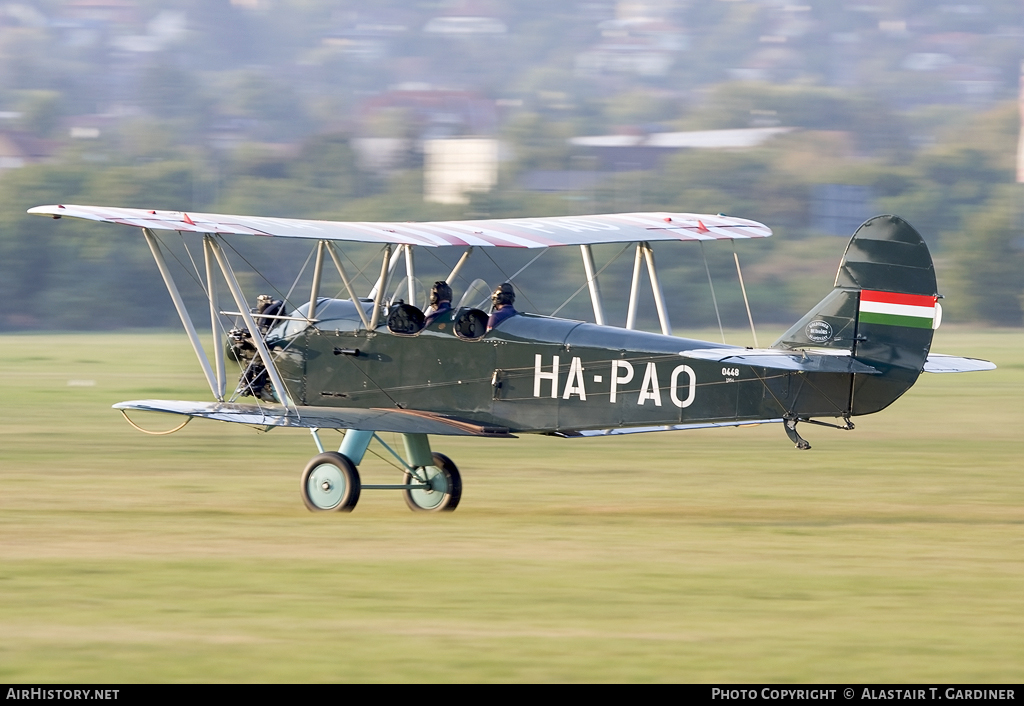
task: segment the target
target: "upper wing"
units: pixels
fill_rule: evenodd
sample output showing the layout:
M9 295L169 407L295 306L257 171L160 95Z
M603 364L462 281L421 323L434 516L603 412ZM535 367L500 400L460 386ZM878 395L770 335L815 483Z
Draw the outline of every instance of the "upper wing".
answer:
M583 216L396 223L374 222L342 222L163 211L138 209L73 205L48 205L29 209L29 214L78 218L152 229L217 234L230 234L415 245L430 247L463 246L540 248L554 246L646 241L739 239L771 236L771 229L758 222L726 216L679 213L632 213Z
M290 410L278 405L197 402L170 400L137 400L113 404L114 409L159 412L258 426L339 429L357 429L369 431L459 436L511 437L507 428L484 425L435 413L401 409L359 409L303 406Z

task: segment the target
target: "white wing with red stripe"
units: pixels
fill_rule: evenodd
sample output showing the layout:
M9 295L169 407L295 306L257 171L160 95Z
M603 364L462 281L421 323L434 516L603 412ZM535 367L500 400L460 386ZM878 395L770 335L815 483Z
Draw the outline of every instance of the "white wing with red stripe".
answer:
M768 237L772 233L768 227L755 221L727 216L680 213L632 213L580 216L399 223L325 221L75 205L48 205L29 209L29 214L83 219L165 231L247 235L373 243L388 243L430 247L461 246L538 248L571 245L650 241L742 239Z

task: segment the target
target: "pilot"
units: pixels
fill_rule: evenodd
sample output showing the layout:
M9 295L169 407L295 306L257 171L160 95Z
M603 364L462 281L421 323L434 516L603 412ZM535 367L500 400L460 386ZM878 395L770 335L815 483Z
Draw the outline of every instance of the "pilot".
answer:
M424 327L428 326L437 318L444 313L452 310L451 300L453 295L452 290L446 281L436 281L432 286L430 298L430 305L426 312L426 316Z
M513 306L515 299L514 289L510 283L506 282L498 286L492 295L492 312L488 321L487 327L487 331L490 331L503 321L518 313Z

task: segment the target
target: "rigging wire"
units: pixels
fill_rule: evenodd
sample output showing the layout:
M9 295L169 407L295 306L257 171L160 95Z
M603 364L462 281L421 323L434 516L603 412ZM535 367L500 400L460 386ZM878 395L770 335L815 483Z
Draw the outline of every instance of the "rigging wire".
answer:
M801 375L800 378L803 384L806 384L817 392L828 401L828 403L832 405L839 414L835 416L840 416L846 413L846 410L838 405L828 394L812 381L811 376Z
M510 281L516 277L528 268L542 256L551 249L549 248L543 248L540 252L525 265L516 272L510 277L508 281Z
M587 280L567 299L549 315L553 317L571 301L590 284L590 280ZM594 274L594 280L612 264L619 259L624 252L633 244L628 242L616 255L599 270Z
M220 241L225 245L249 266L249 268L265 282L277 294L291 307L291 304L286 295L278 288L257 268L239 251L228 241L221 236ZM307 264L309 258L307 256ZM296 308L292 306L293 310Z
M372 286L373 282L363 274L366 268L377 261L377 256L372 257L361 267L354 261L348 255L342 248L334 248L335 252L346 259L353 268L356 268L355 273L350 279L350 283L355 287L357 278L362 277ZM343 283L341 289L338 289L334 299L342 298L342 294L347 294L347 289Z
M736 248L735 240L733 240L733 253L740 285L747 313L753 339L754 347L759 348L758 342L750 307L737 253Z
M505 278L504 282L511 282L512 278L507 275L503 268L491 257L486 248L482 248L483 252ZM530 299L528 295L520 287L520 294L525 298L532 309L536 311L538 308ZM522 271L522 269L516 273L517 274ZM539 255L533 259L536 260ZM531 261L527 266L533 262Z
M291 305L290 298L297 285L317 248L319 243L314 245L297 275L284 299L292 309L293 312L297 307ZM316 312L307 312L310 318L314 317Z
M205 286L203 283L203 277L191 252L184 237L184 233L178 231L182 239L182 243L187 253L195 271L197 279L194 277L206 296L208 301L211 299L211 293L216 286L216 282L208 282ZM216 320L219 333L226 336L228 332L223 320L223 317L218 314ZM219 345L219 341L215 340L213 345Z
M196 283L205 293L206 290L201 280L196 278L189 269L175 253L171 248L166 245L155 232L152 233L158 242L178 263L189 277L191 277Z
M201 287L209 299L209 293L206 287L202 283L202 276L189 248L182 232L179 231L183 246L188 255Z
M388 389L396 390L401 388L391 388L385 389L379 384L349 356L343 356L375 387L389 399L397 408L401 409L403 407L388 393Z
M705 251L703 244L703 241L698 241L707 275L713 303L723 343L726 343L723 327L716 296Z
M436 260L443 266L451 270L452 268L446 263L434 252L434 248L424 248L424 250L430 254ZM463 275L461 271L456 275L467 283L472 283ZM453 284L452 282L448 282L449 286Z
M374 281L364 274L365 269L377 261L377 254L371 256L363 266L359 267L357 263L348 255L346 251L340 248L335 249L344 257L345 257L354 268L358 268L355 274L351 279L354 283L355 279L361 276L367 281L367 283L372 285Z

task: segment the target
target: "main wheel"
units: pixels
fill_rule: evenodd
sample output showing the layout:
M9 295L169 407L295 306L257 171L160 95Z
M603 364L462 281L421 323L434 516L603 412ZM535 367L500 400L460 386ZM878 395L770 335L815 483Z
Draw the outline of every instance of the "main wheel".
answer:
M414 511L437 512L449 512L455 510L461 498L462 488L461 476L455 464L443 454L432 453L433 465L420 470L427 475L428 489L403 489L403 496L408 507ZM406 471L403 480L403 484L420 484L419 480Z
M356 505L359 499L361 486L358 472L354 464L344 455L334 452L324 452L310 460L301 476L301 496L306 507L313 512L333 511L350 512Z

